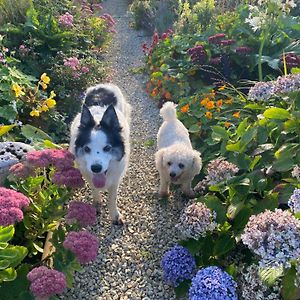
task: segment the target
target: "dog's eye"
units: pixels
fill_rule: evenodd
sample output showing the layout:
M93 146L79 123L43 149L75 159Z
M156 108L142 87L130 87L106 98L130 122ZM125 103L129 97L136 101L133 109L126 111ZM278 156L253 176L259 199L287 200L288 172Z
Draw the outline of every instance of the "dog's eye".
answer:
M109 152L112 148L112 146L110 145L106 145L103 149L104 152Z
M184 168L184 164L180 163L178 165L180 169L183 169Z
M91 149L87 146L84 147L84 152L89 153L91 152Z
M172 162L170 162L166 163L170 166L172 165Z

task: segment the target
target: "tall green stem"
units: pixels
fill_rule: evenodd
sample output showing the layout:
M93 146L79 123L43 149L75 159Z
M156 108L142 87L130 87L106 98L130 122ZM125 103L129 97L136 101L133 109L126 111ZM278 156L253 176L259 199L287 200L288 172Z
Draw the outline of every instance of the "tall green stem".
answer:
M266 36L265 32L262 32L262 38L259 50L258 67L259 82L260 81L264 80L263 79L262 68L262 55L265 42L266 38Z

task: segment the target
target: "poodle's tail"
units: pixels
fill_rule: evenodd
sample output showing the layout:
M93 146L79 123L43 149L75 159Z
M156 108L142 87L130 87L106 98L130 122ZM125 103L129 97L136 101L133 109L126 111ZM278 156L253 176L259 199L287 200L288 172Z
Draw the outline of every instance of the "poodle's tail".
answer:
M160 110L160 114L162 117L164 121L171 121L177 119L176 112L176 105L172 102L168 101L170 102L166 102Z

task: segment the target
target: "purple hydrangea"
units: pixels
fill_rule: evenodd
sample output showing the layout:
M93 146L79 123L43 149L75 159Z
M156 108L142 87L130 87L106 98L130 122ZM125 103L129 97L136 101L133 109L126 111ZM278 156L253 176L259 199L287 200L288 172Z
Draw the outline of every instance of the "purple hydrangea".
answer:
M237 285L236 283L230 275L223 271L219 267L211 266L206 268L200 269L192 280L192 284L189 291L189 300L236 300L238 299L236 291Z
M52 178L53 182L54 183L60 186L63 185L70 188L80 188L84 186L84 181L82 177L81 172L76 168L68 168L70 169L57 170L54 174Z
M73 231L68 234L63 244L64 247L74 253L79 262L83 264L93 261L96 259L98 253L99 243L97 237L87 231L83 231L75 232Z
M288 204L290 208L293 212L294 213L299 213L300 211L300 189L296 188L295 189L288 202Z
M266 101L268 100L274 95L275 91L275 86L273 81L268 81L270 82L257 82L254 86L250 88L248 95L248 99L250 100L259 101Z
M82 227L93 225L96 223L96 210L92 205L79 201L72 201L69 206L68 212L66 216L67 223L71 223L75 221L79 223Z
M279 76L275 82L275 93L280 95L283 94L300 91L300 73L296 74L291 74L284 76Z
M259 263L260 267L270 266L275 267L279 267L283 266L289 269L291 260L294 260L300 257L300 220L296 219L289 211L282 211L281 209L277 209L273 212L268 210L257 215L252 215L247 224L241 237L243 243L260 258Z
M5 188L0 187L0 226L6 226L14 224L17 222L20 222L23 218L23 214L22 209L28 206L30 202L28 198L22 194L13 190Z
M167 283L175 287L179 285L183 281L187 279L191 279L196 269L196 263L194 258L188 250L182 246L176 245L165 253L161 261L161 266L163 270L164 274L164 278Z
M207 232L211 232L215 229L217 225L215 221L216 213L211 211L204 203L198 202L194 202L187 206L184 210L180 217L180 220L176 227L182 234L186 238L192 238L197 240L201 237L205 236Z
M39 267L35 268L27 274L27 279L31 282L30 286L30 290L35 297L40 298L47 298L56 294L62 294L65 289L67 284L65 275L61 272L54 270L48 268L44 266Z

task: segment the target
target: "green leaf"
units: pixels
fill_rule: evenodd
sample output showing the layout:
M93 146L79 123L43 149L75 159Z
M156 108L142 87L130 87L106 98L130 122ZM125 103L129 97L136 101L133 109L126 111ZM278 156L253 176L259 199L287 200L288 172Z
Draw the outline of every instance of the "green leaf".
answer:
M227 217L230 219L234 219L235 217L244 206L244 202L243 201L235 204L231 204L228 206L227 213ZM237 199L240 197L236 197Z
M9 268L8 268L4 270L0 270L0 282L3 281L11 281L15 280L15 279L17 275L17 273L15 269L11 267Z
M229 137L228 134L227 130L220 126L211 126L211 128L214 134L214 137L220 139L218 140L225 139L223 140L228 140Z
M0 113L0 118L2 118L8 121L15 120L15 119L17 115L17 113L14 107L10 105L3 105L5 106L1 106Z
M5 259L4 260L0 260L0 270L3 270L9 267L10 265L10 261Z
M240 137L244 134L248 126L248 118L245 118L239 125L236 131L237 135Z
M226 149L226 150L236 152L240 152L241 150L241 145L240 140L239 142L232 144L227 144Z
M0 242L6 243L7 242L12 239L13 236L15 232L14 226L12 225L5 227L0 226Z
M195 124L190 127L189 128L189 132L191 133L195 133L199 132L201 128L198 124Z
M238 232L241 230L243 230L246 224L247 224L250 217L252 213L252 209L251 209L248 207L243 207L238 214L234 217L232 225L233 229Z
M249 171L253 171L254 168L261 159L262 157L261 155L257 155L257 157L256 155L250 164L249 169L251 170Z
M220 199L214 196L207 196L206 198L205 196L205 201L204 201L207 207L216 212L216 222L220 224L223 224L226 220L226 208L224 204L222 203Z
M282 267L278 268L270 267L271 268L266 268L260 269L259 274L259 275L264 283L268 286L272 286L276 281L278 279L283 275L283 269Z
M0 136L2 136L6 134L8 132L17 125L14 124L12 125L0 125Z
M29 124L22 126L21 131L24 136L28 139L31 140L40 141L47 140L51 140L51 137L43 131L42 130L31 125L27 125Z
M191 283L191 281L190 280L186 280L182 282L178 285L178 286L174 288L176 296L176 297L181 298L186 296L189 290Z
M291 117L290 113L286 110L282 108L279 108L274 107L267 109L263 114L266 118L273 119L283 120L291 118Z
M143 144L147 147L152 147L154 144L154 140L153 139L149 139Z
M228 234L223 234L225 235L222 235L216 240L214 248L214 255L217 256L221 256L227 253L232 250L235 246L235 239Z
M275 162L272 167L274 169L279 172L285 172L291 170L294 166L294 161L289 157L283 157L283 158L276 161Z
M257 128L255 127L251 127L253 128L248 128L245 132L241 137L240 142L241 148L242 150L240 151L244 151L244 150L249 143L256 137L257 133Z

